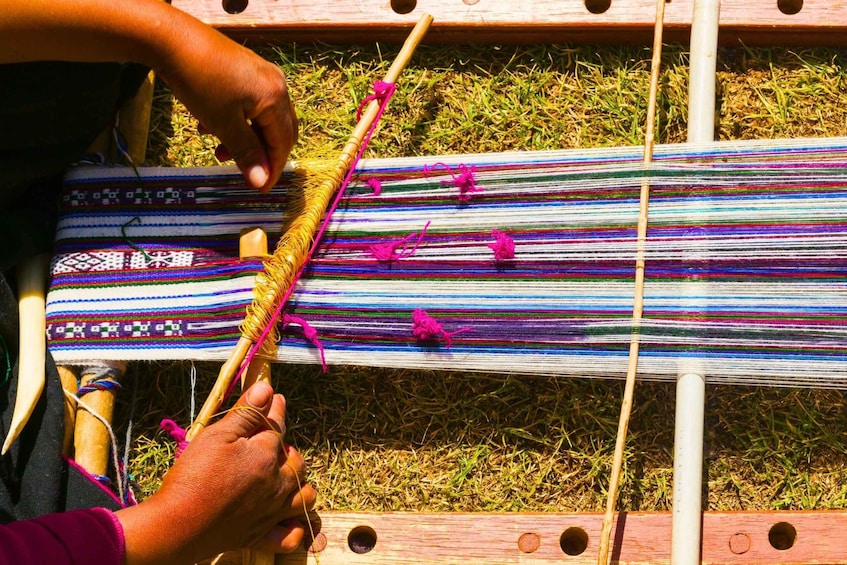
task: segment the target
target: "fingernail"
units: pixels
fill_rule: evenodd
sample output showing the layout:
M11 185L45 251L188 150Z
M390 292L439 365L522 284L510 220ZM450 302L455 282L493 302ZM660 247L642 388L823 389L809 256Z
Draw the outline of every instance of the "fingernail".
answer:
M247 177L251 185L258 188L264 186L268 179L269 174L262 165L257 164L250 167L247 173Z
M268 398L268 386L264 383L258 383L249 388L246 399L249 404L257 408L265 405Z

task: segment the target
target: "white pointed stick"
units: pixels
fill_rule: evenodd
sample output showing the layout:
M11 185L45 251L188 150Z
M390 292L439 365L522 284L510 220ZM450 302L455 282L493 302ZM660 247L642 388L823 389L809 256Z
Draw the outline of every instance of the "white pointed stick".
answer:
M49 260L49 255L38 255L25 260L18 268L19 326L19 337L18 386L13 414L8 433L0 453L5 455L13 443L17 439L30 418L45 386L46 340L46 321L45 298Z

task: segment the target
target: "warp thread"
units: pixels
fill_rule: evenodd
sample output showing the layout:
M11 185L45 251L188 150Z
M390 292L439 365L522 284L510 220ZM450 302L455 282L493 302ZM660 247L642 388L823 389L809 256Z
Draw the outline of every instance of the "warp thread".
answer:
M452 343L452 337L463 332L472 330L468 327L461 328L452 332L446 331L441 324L422 309L419 308L413 311L413 319L412 332L416 339L420 341L437 341L442 338L448 350Z

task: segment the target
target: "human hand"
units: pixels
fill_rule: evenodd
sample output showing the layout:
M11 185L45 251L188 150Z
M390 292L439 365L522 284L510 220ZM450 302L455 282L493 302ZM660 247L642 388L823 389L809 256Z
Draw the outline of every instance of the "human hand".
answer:
M200 122L203 129L216 135L223 143L216 154L222 160L233 158L250 186L266 192L277 182L298 135L298 123L295 110L289 96L285 77L279 68L207 26L193 27L190 33L184 33L175 50L168 50L165 60L156 66L156 70L177 96Z
M128 565L139 563L193 563L221 552L249 546L267 551L290 552L297 548L305 535L304 524L299 521L315 504L316 492L305 481L305 461L294 448L283 444L285 405L282 395L274 395L270 385L258 382L246 391L232 410L218 422L205 429L186 449L167 474L160 490L137 506L116 513L124 528Z
M0 64L33 61L136 62L154 68L201 123L219 138L253 187L266 191L276 182L297 138L297 118L289 97L285 79L279 69L202 22L160 0L62 0L31 0L4 7L0 21Z

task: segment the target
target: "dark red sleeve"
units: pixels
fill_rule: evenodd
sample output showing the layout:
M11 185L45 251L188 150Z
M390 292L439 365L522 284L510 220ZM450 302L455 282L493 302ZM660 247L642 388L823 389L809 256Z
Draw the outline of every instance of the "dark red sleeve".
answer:
M121 565L124 557L124 538L123 531L114 513L104 508L96 508L46 515L35 519L13 522L0 526L0 565L27 565L31 564L74 565L90 564L105 565Z

